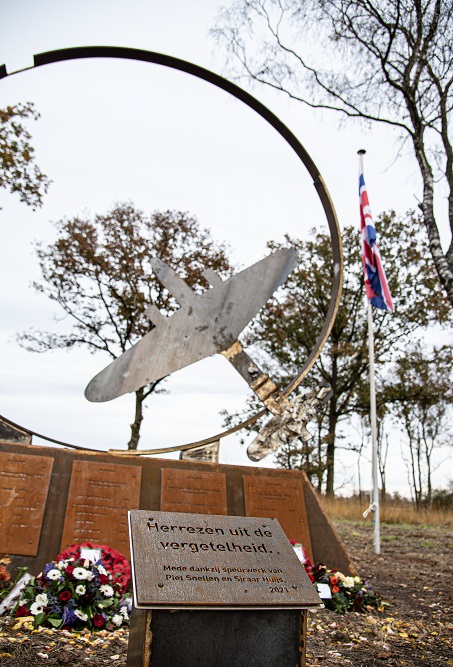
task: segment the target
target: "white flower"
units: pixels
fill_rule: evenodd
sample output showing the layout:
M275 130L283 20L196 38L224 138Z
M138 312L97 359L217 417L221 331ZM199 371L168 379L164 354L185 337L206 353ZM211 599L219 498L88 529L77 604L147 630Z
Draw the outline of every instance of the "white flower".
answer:
M109 585L105 584L100 586L100 590L105 597L109 597L113 596L114 592L112 587Z
M75 591L78 595L84 595L86 591L86 587L83 585L81 584L76 586Z
M89 568L90 566L91 561L89 559L85 559L83 565L85 568Z
M122 624L123 620L123 616L120 614L115 614L111 619L113 623L117 626L119 626Z
M64 566L64 562L63 561L59 561L57 564L57 568L61 571L62 570Z
M48 602L48 598L47 594L43 593L39 594L38 594L35 599L35 603L36 603L43 606L43 607L47 606Z
M55 568L50 570L49 571L46 576L50 580L55 580L60 579L61 575L61 571Z
M75 608L74 613L80 620L86 622L88 617L87 614L78 609L76 609Z
M346 576L342 583L344 587L349 588L355 587L354 586L354 578L349 576Z
M73 577L80 580L89 579L89 575L91 574L88 570L82 567L75 567L73 571Z
M30 608L30 613L33 615L37 615L43 612L43 606L40 604L36 602L32 604Z
M120 612L125 620L128 620L129 616L128 614L128 610L126 606L122 606L121 608L120 606Z
M102 564L99 564L97 567L99 573L104 575L108 576L108 572L107 571Z
M360 577L359 576L355 576L354 579L354 583L359 584L357 583L362 583L362 581Z

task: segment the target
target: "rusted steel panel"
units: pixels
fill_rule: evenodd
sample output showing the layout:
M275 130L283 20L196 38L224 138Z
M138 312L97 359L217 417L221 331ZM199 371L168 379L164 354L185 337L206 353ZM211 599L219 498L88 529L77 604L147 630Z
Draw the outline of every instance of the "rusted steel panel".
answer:
M343 573L354 576L358 573L345 548L338 536L334 527L325 513L321 505L318 497L313 488L309 483L307 479L303 486L306 506L309 519L313 553L313 562L317 563L322 562L330 567L334 567Z
M246 514L248 516L271 516L277 518L288 538L298 542L302 543L311 560L313 556L312 552L310 532L305 505L305 501L301 479L286 479L272 475L266 476L258 476L244 475L243 479Z
M265 611L260 610L242 611L210 611L200 610L172 612L164 610L154 610L148 613L150 647L146 663L140 656L133 661L128 652L127 667L175 667L184 665L202 667L299 667L305 666L305 653L299 640L303 637L307 611L291 610ZM134 625L134 617L132 617L131 632Z
M0 553L15 554L25 556L37 556L44 514L54 458L48 457L42 457L25 454L8 452L0 452Z
M198 462L117 456L104 452L90 452L74 451L62 448L5 443L0 443L0 452L10 453L41 458L50 457L54 460L38 551L35 556L17 555L10 552L13 567L27 566L32 574L36 574L60 552L66 505L71 478L73 461L80 461L124 465L127 469L142 468L142 479L139 508L161 509L161 469L165 468L180 471L195 471L225 474L226 479L227 511L229 515L244 516L246 513L244 499L243 476L262 478L271 477L286 484L298 480L303 485L308 520L315 562L322 562L337 568L347 575L357 573L335 531L325 514L305 474L300 471L294 471ZM107 536L101 541L105 543L111 538ZM124 479L129 478L126 471ZM112 505L116 505L116 498Z
M211 609L252 608L279 609L317 607L321 604L319 597L276 519L254 518L136 510L129 513L135 603L138 608L167 608L178 609L202 606Z
M226 474L217 472L204 472L197 470L179 470L163 468L162 473L161 502L161 511L174 512L191 512L203 514L218 514L227 515Z
M70 545L90 541L96 543L105 543L115 548L129 559L129 546L127 520L127 510L139 508L140 496L141 466L127 466L114 463L102 463L74 460L61 545L62 550Z

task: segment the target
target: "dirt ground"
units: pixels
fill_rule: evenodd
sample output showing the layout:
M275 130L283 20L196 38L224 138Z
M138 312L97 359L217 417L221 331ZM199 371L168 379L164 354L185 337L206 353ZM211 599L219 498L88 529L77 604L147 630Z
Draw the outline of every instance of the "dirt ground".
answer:
M335 522L335 527L352 558L361 577L370 582L386 603L384 612L364 615L353 613L342 616L324 611L310 615L307 663L309 667L330 667L341 665L376 667L406 666L410 667L453 666L453 595L451 583L453 579L453 529L402 525L385 525L381 527L381 556L374 556L372 542L372 527L370 523L348 522Z
M308 624L307 667L334 667L345 665L356 667L393 667L397 666L420 667L453 667L453 529L413 526L381 526L382 554L379 558L373 554L371 523L335 522L335 527L352 557L361 576L372 584L373 588L380 593L386 604L382 613L364 614L351 613L343 616L325 610L310 614ZM0 667L77 666L100 667L105 665L126 666L128 631L120 629L113 633L75 634L53 630L33 631L18 619L0 618Z

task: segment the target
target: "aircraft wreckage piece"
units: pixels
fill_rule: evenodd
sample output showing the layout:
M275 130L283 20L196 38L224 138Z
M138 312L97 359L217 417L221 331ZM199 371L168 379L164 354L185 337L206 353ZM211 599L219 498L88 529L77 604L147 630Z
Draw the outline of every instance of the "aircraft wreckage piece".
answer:
M160 282L169 290L182 307L172 315L166 318L155 306L148 307L147 314L156 326L138 342L92 379L86 388L85 395L88 400L95 402L108 401L129 392L133 392L174 372L216 353L222 354L233 365L272 413L277 414L287 403L276 386L245 353L238 340L239 335L298 264L297 252L293 249L280 249L237 274L223 281L214 271L206 271L205 276L213 287L198 296L174 271L158 258L152 258L152 265Z
M309 422L315 418L321 407L333 395L330 387L321 387L304 394L298 395L287 401L288 405L281 413L273 417L260 431L257 437L247 448L247 455L251 460L256 462L287 444L298 438L304 442L308 442L312 437L311 433L306 428Z

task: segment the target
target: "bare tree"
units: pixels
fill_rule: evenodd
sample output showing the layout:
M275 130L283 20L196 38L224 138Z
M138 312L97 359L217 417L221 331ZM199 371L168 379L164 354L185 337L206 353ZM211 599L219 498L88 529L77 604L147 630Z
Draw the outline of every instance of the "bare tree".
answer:
M348 225L343 231L345 260L345 279L339 311L327 343L310 373L308 381L312 387L326 385L332 388L332 395L319 417L316 448L302 452L298 458L292 453L292 461L306 462L308 453L314 459L310 474L320 487L324 476L326 495L334 495L336 451L341 445L341 426L353 414L369 413L369 386L368 382L369 360L367 341L368 322L364 300L363 273L358 230ZM385 229L380 245L385 261L390 287L396 305L395 314L375 310L375 355L377 370L404 352L409 337L418 335L435 323L451 324L453 313L440 288L427 248L426 234L412 211L400 217L391 212L379 215L376 221L378 231ZM283 371L290 377L300 368L315 344L328 310L331 277L324 267L331 266L331 244L328 234L314 231L307 241L287 238L284 244L268 243L272 249L291 244L298 252L301 264L287 279L285 294L276 295L260 313L249 331L247 343L256 343L280 368L266 366L265 356L260 360L262 366L283 383ZM313 421L308 429L315 433ZM234 415L227 423L235 423ZM285 466L289 459L283 456Z
M453 392L451 382L451 371L453 359L453 347L446 345L429 351L418 341L408 349L405 355L399 358L394 366L393 372L384 388L386 397L402 427L407 439L408 456L406 456L410 484L416 507L420 508L422 503L431 504L433 487L432 481L434 449L443 446L452 446L453 436L451 429L451 407L453 400Z
M430 249L440 281L453 305L453 241L444 254L435 212L444 206L446 188L447 210L444 214L453 233L453 149L450 123L453 99L453 0L238 0L223 10L213 33L221 43L226 44L239 68L240 75L281 92L310 107L339 111L346 117L368 122L384 123L396 129L411 142L422 180L423 192L420 207L428 234ZM444 191L435 192L435 179L442 179Z

